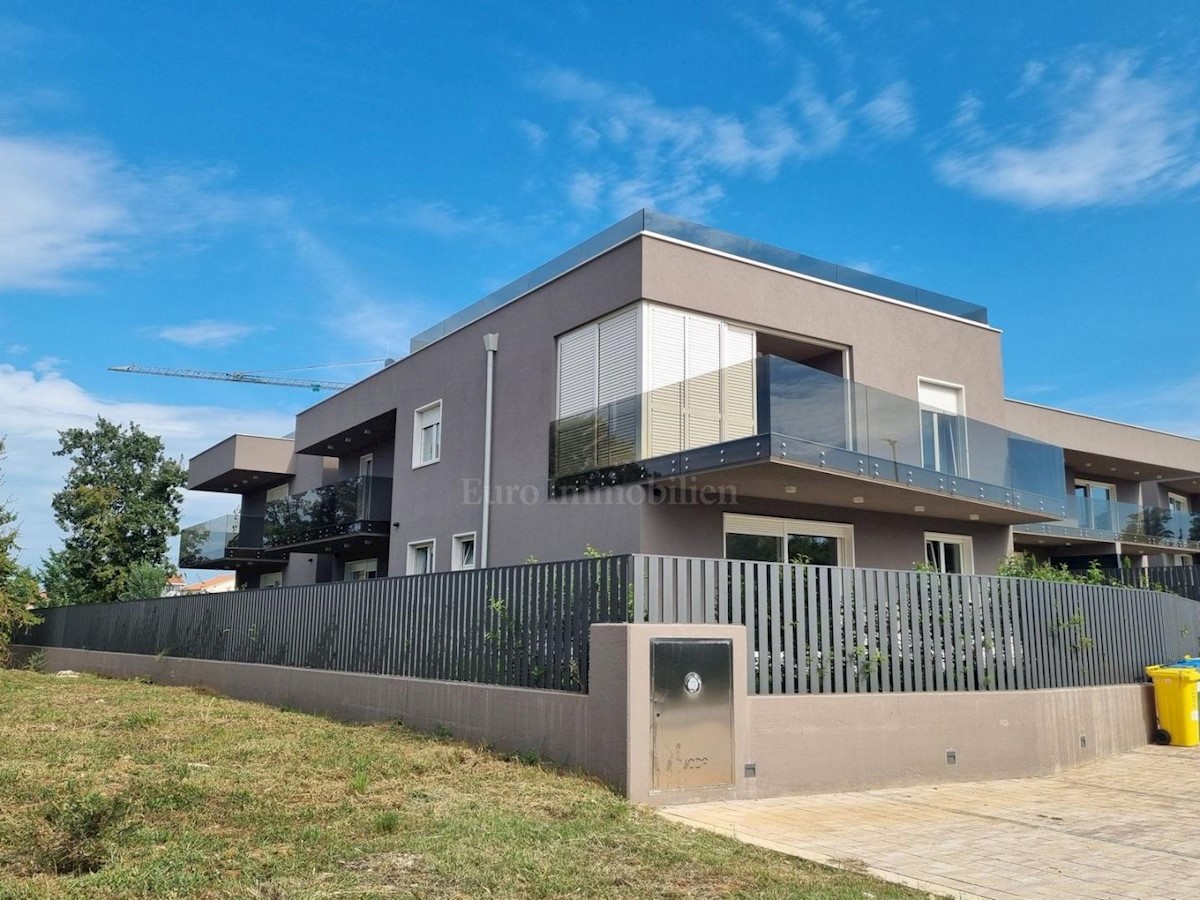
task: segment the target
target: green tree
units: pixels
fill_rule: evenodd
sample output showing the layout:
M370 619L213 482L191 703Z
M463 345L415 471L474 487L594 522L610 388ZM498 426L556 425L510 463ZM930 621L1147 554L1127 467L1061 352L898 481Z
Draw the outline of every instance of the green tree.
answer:
M57 522L67 535L61 550L50 553L42 573L53 602L79 604L117 601L127 594L131 570L140 563L168 569L167 538L179 533L178 518L186 472L180 463L165 457L163 441L132 424L127 428L99 417L93 429L74 428L60 432L60 447L54 455L68 457L72 463L63 489L54 495L52 504Z
M146 599L160 597L167 583L169 573L166 568L147 562L139 562L130 567L125 590L120 599L127 600Z
M27 610L38 600L38 584L28 569L20 565L16 557L18 533L15 514L0 500L0 665L7 660L9 644L14 633L21 628L35 624L40 620ZM4 442L0 439L0 460L4 459ZM0 486L4 480L0 474Z

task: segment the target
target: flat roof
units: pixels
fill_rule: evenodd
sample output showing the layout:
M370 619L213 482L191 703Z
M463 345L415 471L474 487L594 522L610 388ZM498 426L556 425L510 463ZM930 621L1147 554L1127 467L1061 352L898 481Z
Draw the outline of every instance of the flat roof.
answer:
M648 209L642 209L413 337L410 343L410 352L415 352L557 278L572 269L642 234L654 234L802 275L987 325L988 319L985 307L942 294L795 252Z

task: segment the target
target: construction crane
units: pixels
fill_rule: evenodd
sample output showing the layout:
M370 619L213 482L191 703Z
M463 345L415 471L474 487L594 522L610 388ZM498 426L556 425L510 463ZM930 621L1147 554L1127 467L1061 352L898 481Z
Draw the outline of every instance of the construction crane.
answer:
M122 366L110 366L109 371L139 374L181 377L186 378L303 388L315 391L340 391L351 386L352 382L329 381L299 378L287 378L267 376L250 372L219 372L191 369L180 369L160 367L150 367L131 364Z

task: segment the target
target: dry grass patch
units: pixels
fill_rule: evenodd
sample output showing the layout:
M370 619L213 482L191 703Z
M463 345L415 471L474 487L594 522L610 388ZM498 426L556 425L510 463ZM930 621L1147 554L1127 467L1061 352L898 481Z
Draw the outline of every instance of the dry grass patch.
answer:
M887 898L924 896L856 874L823 868L667 822L649 811L630 805L593 780L542 766L526 755L524 762L394 725L354 726L182 689L94 678L57 679L31 672L0 672L0 898L246 897L251 898L414 897L756 897Z

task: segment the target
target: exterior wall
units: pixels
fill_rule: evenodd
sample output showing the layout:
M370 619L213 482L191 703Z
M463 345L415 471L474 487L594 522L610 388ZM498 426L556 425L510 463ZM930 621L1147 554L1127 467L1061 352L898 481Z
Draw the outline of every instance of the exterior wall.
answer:
M536 751L549 760L580 768L610 783L633 800L661 806L716 799L741 799L1042 775L1147 744L1154 728L1153 690L1149 685L1022 691L763 696L747 696L746 629L729 625L593 625L589 695L274 666L49 648L44 651L48 670L71 669L121 677L145 677L167 684L203 686L229 696L293 708L350 721L397 721L422 730L444 725L459 739L484 742L504 751ZM650 641L657 637L727 638L733 642L733 785L723 787L652 791ZM13 647L18 663L36 648ZM946 760L950 749L957 755L955 765Z
M1101 757L1124 752L1149 743L1154 727L1153 690L1148 684L1128 686L999 692L834 695L748 698L749 724L748 759L756 764L755 784L746 786L746 795L761 797L860 790L934 783L1025 777L1049 774ZM948 765L946 751L955 750L956 764Z
M915 400L918 378L923 377L964 385L967 416L1002 425L1004 420L1002 358L998 330L930 311L870 297L844 288L828 285L651 237L643 243L645 299L694 310L764 328L841 344L851 347L851 379Z
M297 420L297 447L309 446L328 435L394 409L396 413L392 521L401 525L391 531L392 574L402 574L409 542L435 539L437 571L450 569L451 535L480 530L486 360L482 336L499 333L495 370L493 449L493 497L489 562L494 565L522 563L531 554L544 561L579 557L588 541L616 552L638 550L637 512L617 505L596 507L582 520L575 511L545 498L549 466L549 431L556 407L556 335L641 298L641 240L634 240L584 265L516 302L408 357L301 414ZM415 469L411 467L414 410L439 399L443 401L441 462Z
M432 730L439 725L446 727L459 739L486 743L502 751L533 751L565 765L586 768L592 765L588 737L588 697L580 694L274 666L52 648L45 650L47 670L69 669L125 678L144 677L163 684L201 686L226 696L292 708L345 721L397 721L420 730ZM31 648L15 648L27 653Z
M723 513L731 513L843 523L854 525L855 566L907 570L925 559L924 533L928 531L972 536L976 574L994 574L999 563L1010 553L1010 528L1002 525L939 519L925 516L906 516L875 512L861 507L831 507L746 497L731 505L647 505L642 508L642 553L720 558L724 556L723 535Z
M1194 472L1200 469L1200 440L1188 438L1013 400L1005 400L1004 418L997 421L1020 433L1074 450L1120 459L1138 460L1164 467Z

